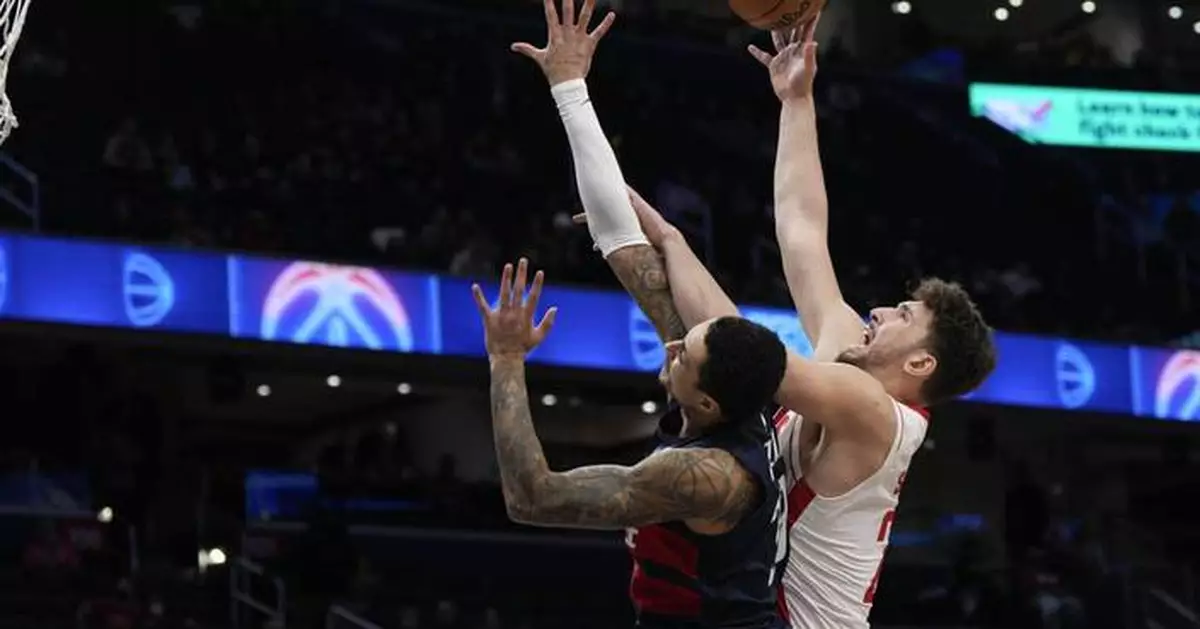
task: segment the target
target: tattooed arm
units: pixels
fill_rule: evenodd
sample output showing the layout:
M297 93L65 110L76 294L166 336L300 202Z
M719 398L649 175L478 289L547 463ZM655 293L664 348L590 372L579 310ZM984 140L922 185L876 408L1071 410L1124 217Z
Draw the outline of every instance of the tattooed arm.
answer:
M609 465L588 466L561 473L550 471L533 427L525 381L524 361L518 358L497 358L491 361L491 399L496 450L507 511L512 520L530 525L613 530L676 520L701 520L723 528L733 528L757 498L757 484L727 451L703 449L667 450L655 454L633 467Z
M681 339L685 336L687 329L673 300L664 259L658 251L648 244L637 244L613 251L607 258L607 262L621 283L653 324L664 343Z

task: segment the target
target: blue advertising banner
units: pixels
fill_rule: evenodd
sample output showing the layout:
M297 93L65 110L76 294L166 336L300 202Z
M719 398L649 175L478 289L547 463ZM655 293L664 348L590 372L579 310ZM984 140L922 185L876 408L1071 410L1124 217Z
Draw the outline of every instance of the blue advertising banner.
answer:
M0 234L0 318L118 328L224 335L243 339L461 357L483 357L483 334L467 280L429 274L154 247ZM998 333L999 362L996 372L969 400L1043 408L1121 413L1161 419L1200 421L1200 352L1123 346L1038 336ZM651 325L624 293L549 285L543 297L543 306L557 305L561 312L554 332L531 359L547 365L638 372L656 372L664 356ZM790 347L806 355L812 350L794 311L746 306L742 313L776 331Z
M1131 347L1129 351L1131 367L1130 377L1134 395L1133 414L1161 419L1171 419L1187 421L1200 421L1200 351L1190 350L1172 350Z
M83 241L9 236L0 239L0 316L37 321L95 326L222 334L227 333L229 307L224 255Z
M1017 334L997 333L997 344L1000 357L995 372L969 399L995 403L1048 408L1078 409L1120 413L1133 409L1133 394L1129 385L1129 351L1127 347Z
M382 271L369 268L302 261L285 261L229 255L227 272L229 292L229 333L236 337L288 343L404 352L441 353L439 305L436 276Z

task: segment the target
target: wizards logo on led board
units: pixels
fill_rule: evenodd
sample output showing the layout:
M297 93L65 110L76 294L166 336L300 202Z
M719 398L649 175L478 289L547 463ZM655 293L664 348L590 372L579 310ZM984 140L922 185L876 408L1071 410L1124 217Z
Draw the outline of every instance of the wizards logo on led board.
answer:
M1173 418L1185 421L1200 421L1200 351L1179 351L1170 356L1159 374L1154 393L1154 416L1161 418Z
M261 339L296 343L400 351L413 351L413 337L408 315L398 294L384 276L373 269L308 262L294 262L286 267L271 285L264 300L260 328Z

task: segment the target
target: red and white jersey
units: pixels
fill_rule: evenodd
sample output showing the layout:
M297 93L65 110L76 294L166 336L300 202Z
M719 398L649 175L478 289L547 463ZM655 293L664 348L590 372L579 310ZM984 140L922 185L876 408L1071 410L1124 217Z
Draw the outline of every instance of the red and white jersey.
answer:
M922 412L893 401L897 428L891 448L883 464L874 474L846 493L835 497L816 496L803 477L798 449L790 446L792 430L798 435L803 418L782 408L775 418L780 444L787 449L785 457L789 481L788 508L790 555L782 582L783 595L790 623L794 629L868 629L868 618L904 479L913 456L921 446L927 432L927 419ZM823 434L810 460L817 459L825 443Z

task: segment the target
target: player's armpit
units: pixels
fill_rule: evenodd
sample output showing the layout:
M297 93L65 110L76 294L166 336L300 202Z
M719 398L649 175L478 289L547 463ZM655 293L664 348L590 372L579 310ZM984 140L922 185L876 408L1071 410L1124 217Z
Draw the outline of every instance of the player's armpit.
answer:
M687 330L674 303L664 260L661 254L650 245L638 244L614 250L605 258L614 273L655 327L661 339L666 342L682 339Z
M600 529L621 529L671 521L702 520L727 529L736 525L757 500L758 490L752 478L728 452L708 449L662 450L633 467L605 465L585 467L544 477L527 496L527 500L509 503L509 517L516 521L534 525Z
M840 431L852 431L890 441L894 428L894 403L879 381L857 367L848 364L810 361L789 350L787 368L776 397L779 404L802 415L806 421L813 421L828 429Z

